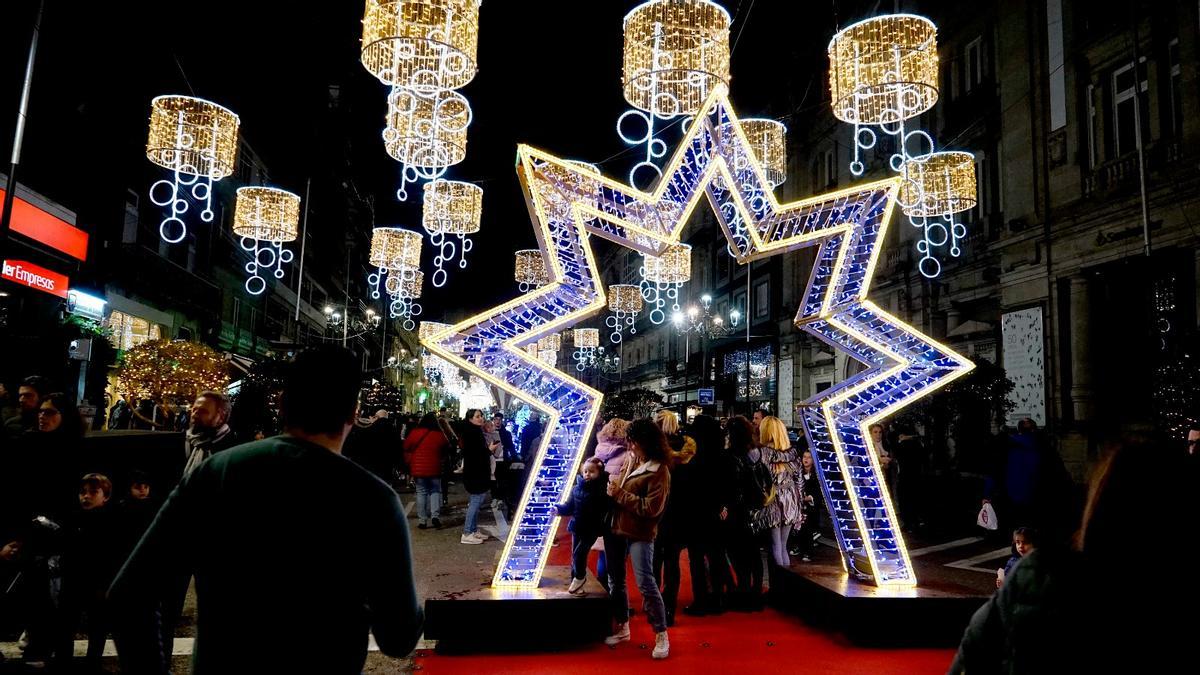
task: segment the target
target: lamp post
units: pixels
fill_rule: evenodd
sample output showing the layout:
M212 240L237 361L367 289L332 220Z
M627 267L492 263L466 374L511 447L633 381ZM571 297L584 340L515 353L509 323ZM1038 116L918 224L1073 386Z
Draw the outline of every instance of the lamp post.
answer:
M338 308L331 305L325 305L324 310L327 331L330 327L336 328L340 326L342 330L341 342L343 347L347 346L348 340L352 337L356 338L377 328L382 324L382 317L373 309L368 308L362 316L351 316L350 311L345 307ZM352 327L356 330L353 336L349 332Z
M690 335L695 332L703 341L702 358L699 388L704 384L707 365L707 350L708 340L729 335L738 325L741 319L741 312L735 308L730 310L727 322L724 316L712 313L712 296L706 293L701 296L701 306L691 305L685 311L677 311L672 314L671 321L676 331L685 335L685 382L684 403L686 407L690 386L690 374L687 367L687 362L690 356Z

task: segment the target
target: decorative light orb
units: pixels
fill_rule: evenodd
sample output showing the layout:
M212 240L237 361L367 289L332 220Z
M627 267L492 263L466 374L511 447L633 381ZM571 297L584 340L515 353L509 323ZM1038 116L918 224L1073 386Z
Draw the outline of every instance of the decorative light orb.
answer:
M224 107L206 100L187 96L171 95L155 97L152 102L146 153L148 160L159 166L188 175L204 176L217 180L233 174L236 161L240 120L236 114Z
M678 244L670 247L660 256L654 256L643 254L646 281L664 284L677 284L684 283L690 280L691 270L691 246L684 244Z
M373 230L369 261L373 266L389 270L415 270L420 268L420 255L423 236L417 232L396 227L378 227Z
M516 281L534 288L544 285L550 281L549 271L541 251L537 249L530 249L526 250L518 250L515 255L515 272L514 276Z
M476 74L480 0L367 0L363 22L361 61L368 71L383 83L395 86L456 89L468 84Z
M752 146L757 159L762 167L768 182L775 187L785 182L787 173L786 126L777 120L764 118L750 118L741 120L741 128Z
M624 98L634 107L664 117L696 113L717 85L729 83L730 44L729 40L730 16L724 8L709 0L649 0L627 14L624 21L623 84Z
M898 202L903 205L903 211L909 216L933 216L946 215L973 209L977 203L977 186L974 157L971 153L956 151L944 151L915 157L903 163L902 174L906 179L902 182Z
M640 312L644 306L640 286L620 284L609 286L608 306L611 311L631 314Z
M574 344L577 348L590 347L598 347L600 343L600 330L593 328L585 328L581 329L574 329L573 338Z
M424 189L423 215L422 224L425 230L431 233L458 234L471 234L480 231L483 189L477 185L471 183L438 179L425 184Z
M281 189L266 187L242 187L237 189L233 230L235 235L263 241L278 242L287 242L295 240L298 236L299 210L301 200L298 195Z
M842 121L870 125L893 124L918 115L930 109L938 99L938 57L935 25L927 18L909 14L897 14L871 18L851 25L837 33L829 43L830 81L833 115Z
M386 150L392 158L407 165L431 169L441 169L459 163L465 158L468 128L472 118L472 111L466 98L457 92L447 89L440 89L424 94L412 89L396 88L388 95L388 110L383 138Z
M547 351L557 352L561 350L562 342L561 334L555 333L540 338L537 342L537 348L539 353Z

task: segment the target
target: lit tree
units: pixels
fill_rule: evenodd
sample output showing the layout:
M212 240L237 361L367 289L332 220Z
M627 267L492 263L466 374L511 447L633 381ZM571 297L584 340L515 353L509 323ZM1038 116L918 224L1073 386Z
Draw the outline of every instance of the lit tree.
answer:
M118 390L136 399L148 399L160 404L170 402L189 401L205 390L222 390L228 382L225 358L207 345L183 341L151 340L126 351L118 371Z

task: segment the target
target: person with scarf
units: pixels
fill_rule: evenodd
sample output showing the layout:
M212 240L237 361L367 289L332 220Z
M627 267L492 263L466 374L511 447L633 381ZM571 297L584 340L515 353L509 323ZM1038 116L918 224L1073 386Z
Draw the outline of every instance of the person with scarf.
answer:
M189 428L185 437L186 460L183 475L188 476L206 459L216 453L238 445L239 441L228 425L231 408L230 398L216 391L205 391L198 396L192 406Z

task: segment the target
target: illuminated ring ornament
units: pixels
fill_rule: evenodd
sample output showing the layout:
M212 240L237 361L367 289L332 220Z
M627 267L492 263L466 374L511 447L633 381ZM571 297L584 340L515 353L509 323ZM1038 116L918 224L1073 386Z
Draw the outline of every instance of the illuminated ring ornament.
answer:
M619 344L623 339L623 332L628 326L630 334L636 334L636 323L637 315L643 310L643 298L640 286L634 285L617 284L609 287L608 309L613 313L605 319L605 325L611 330L610 341L614 344Z
M405 331L415 328L413 318L421 315L422 307L413 301L420 297L424 274L419 270L421 249L423 237L420 233L396 227L375 227L372 232L369 262L376 269L368 275L371 299L379 300L385 293L390 299L389 312L392 318L402 318Z
M424 280L424 273L418 270L407 269L393 273L387 277L385 284L390 299L389 306L389 316L394 319L402 319L402 329L412 331L416 326L414 319L422 314L423 308L416 300L420 299Z
M241 238L241 247L252 255L245 267L248 276L245 287L249 294L258 295L265 291L267 284L260 272L265 270L276 279L281 279L285 276L283 265L294 260L294 253L282 247L284 243L294 241L298 236L299 211L301 199L298 195L281 189L257 186L239 188L236 193L233 233Z
M439 249L434 259L435 271L433 275L434 287L443 287L447 280L446 264L454 261L457 253L459 269L467 268L466 255L473 247L473 243L467 236L480 230L483 191L480 186L464 182L439 179L427 183L424 187L422 226L430 235L430 243ZM457 246L447 239L447 235L456 235L458 240Z
M974 157L970 152L949 151L932 153L912 158L903 164L899 202L912 225L922 229L923 239L916 244L922 256L918 262L918 270L927 278L935 278L941 270L941 263L934 255L935 249L945 247L951 257L961 256L961 241L967 234L965 225L955 220L954 214L973 209L977 203L977 187Z
M190 210L185 188L192 198L202 203L201 221L212 222L215 216L212 206L212 183L232 174L236 161L240 120L235 113L215 103L193 97L172 95L155 97L152 102L146 151L147 160L173 172L172 180L159 180L150 187L149 196L155 205L168 208L168 213L160 223L160 237L169 243L178 243L187 236L187 226L182 217Z
M424 90L406 87L394 87L388 98L388 110L382 135L387 153L402 165L401 176L402 181L396 196L402 201L407 200L407 184L425 180L431 180L442 176L450 166L460 163L465 158L468 128L473 114L468 100L460 93L447 89Z
M646 303L653 306L649 316L652 323L660 326L666 319L665 307L669 299L672 303L672 308L675 312L680 310L679 295L682 284L690 280L691 272L691 245L679 244L668 248L661 256L643 255L641 292Z
M777 120L764 118L749 118L741 120L743 131L753 147L755 156L764 169L767 180L773 188L785 182L787 169L786 126Z
M524 345L604 311L606 298L589 234L655 256L678 242L702 191L715 211L729 196L716 182L740 190L739 165L764 192L761 210L750 212L747 194L733 200L746 222L751 245L739 259L742 263L808 246L820 246L812 276L796 318L797 326L867 365L866 370L805 402L802 415L847 571L881 585L912 586L915 577L878 461L869 447L867 427L971 370L972 363L876 307L866 297L898 188L898 177L789 203L777 202L729 103L724 87L719 87L699 113L668 165L658 190L648 194L607 178L586 173L549 154L520 145L518 172L551 272L550 284L471 317L423 341L432 352L529 405L549 420L529 467L529 478L493 579L494 588L537 588L558 526L557 508L570 488L603 401L602 393L529 356ZM733 124L735 134L719 134L722 124ZM629 299L641 299L635 286Z
M519 289L523 293L542 286L549 282L549 271L540 250L536 249L516 250L515 257L515 267L514 278L519 284Z

